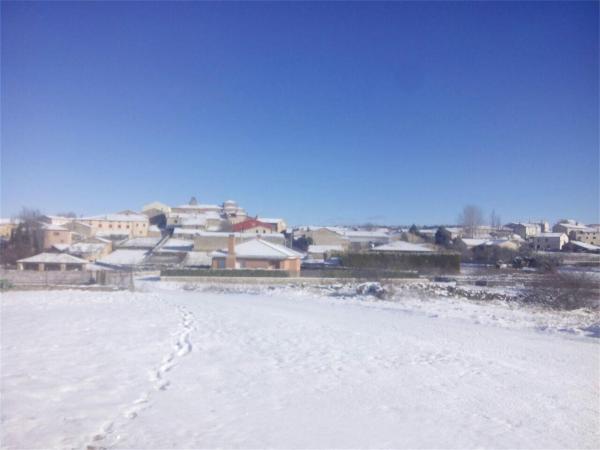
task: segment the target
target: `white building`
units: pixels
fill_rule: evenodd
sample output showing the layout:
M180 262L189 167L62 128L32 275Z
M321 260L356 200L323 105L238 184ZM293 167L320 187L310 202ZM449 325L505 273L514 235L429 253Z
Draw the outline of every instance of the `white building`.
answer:
M531 237L531 245L534 250L547 251L561 251L564 245L569 242L569 239L565 233L551 232L553 233L540 233L539 235Z

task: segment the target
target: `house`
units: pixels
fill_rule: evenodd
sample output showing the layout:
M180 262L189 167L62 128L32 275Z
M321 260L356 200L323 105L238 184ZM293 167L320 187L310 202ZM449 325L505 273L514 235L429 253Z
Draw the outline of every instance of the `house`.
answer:
M124 213L108 214L87 217L79 219L77 221L91 227L91 236L100 235L108 236L111 235L127 235L130 237L143 237L147 236L149 225L149 220L146 215L128 212Z
M511 229L513 233L518 235L525 239L535 236L543 232L540 224L534 223L524 223L518 222L520 223L510 223L505 225L505 227Z
M56 244L61 244L70 245L72 242L72 232L68 229L62 226L44 223L39 231L42 243L42 247L44 250L49 249Z
M84 270L88 262L87 260L75 257L65 253L42 253L30 257L18 260L17 265L18 270L56 271L79 270Z
M308 258L313 259L317 259L322 260L327 259L334 254L341 253L346 249L341 245L309 245L307 253L308 253Z
M569 239L565 233L555 232L550 233L541 233L537 236L533 236L530 240L530 245L534 250L547 251L558 251L562 250L563 246L569 242Z
M302 254L281 245L271 243L259 237L236 245L236 241L235 237L232 233L228 238L228 243L227 250L216 251L211 254L212 258L212 269L263 269L288 271L291 275L298 276L300 273Z
M276 224L267 223L261 221L256 218L249 218L245 220L232 225L232 232L247 232L259 234L274 233L277 227Z
M186 239L183 236L190 236L190 233L193 233L192 237L194 244L194 251L199 251L208 252L228 247L229 235L233 234L236 239L236 242L240 243L248 241L256 238L256 233L239 233L217 232L206 231L186 230L182 230L180 232L176 229L174 233L174 237ZM261 239L275 244L284 245L284 238L283 234L275 233L267 233L261 236ZM180 234L185 231L187 234Z
M270 225L274 228L274 231L278 233L282 233L286 231L287 227L286 223L283 219L279 218L264 218L260 217L258 218L257 218L260 222L269 224Z

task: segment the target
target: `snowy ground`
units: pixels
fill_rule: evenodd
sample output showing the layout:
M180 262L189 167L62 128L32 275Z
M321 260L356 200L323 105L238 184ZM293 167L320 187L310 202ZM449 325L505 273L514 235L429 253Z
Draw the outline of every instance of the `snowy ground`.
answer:
M596 315L583 311L564 313L513 309L501 304L479 304L450 299L403 298L392 303L365 298L328 297L311 291L287 288L242 293L184 290L174 283L141 283L141 292L29 291L2 293L1 376L3 448L307 448L600 448L599 339L592 337Z

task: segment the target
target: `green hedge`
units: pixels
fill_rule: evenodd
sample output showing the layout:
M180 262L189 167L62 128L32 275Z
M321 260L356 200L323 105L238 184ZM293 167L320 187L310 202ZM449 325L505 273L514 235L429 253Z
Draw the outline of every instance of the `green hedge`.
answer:
M276 277L283 278L291 276L288 271L278 270L229 269L165 269L161 271L161 276L186 277Z
M347 253L340 256L342 266L349 268L395 270L416 270L422 272L447 272L458 273L460 270L460 255L457 253L405 253L370 252L366 253Z

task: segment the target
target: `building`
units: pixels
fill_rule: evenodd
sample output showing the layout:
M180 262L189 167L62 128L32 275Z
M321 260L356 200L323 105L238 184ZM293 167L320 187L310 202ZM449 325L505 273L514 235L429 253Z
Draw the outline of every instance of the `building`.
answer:
M232 225L232 232L246 232L260 234L275 233L277 226L274 224L263 222L255 218L249 218L245 220Z
M17 266L18 270L56 271L79 270L84 270L88 262L87 260L75 257L65 253L40 253L40 254L27 258L22 259L17 261Z
M229 223L234 224L245 220L247 216L246 211L238 205L234 200L228 200L223 203L222 208L222 213Z
M0 238L7 239L11 239L13 231L18 225L20 221L13 219L0 219Z
M257 219L261 222L269 224L273 227L275 232L280 233L284 233L287 229L287 225L285 221L283 219L279 218L264 218L260 217Z
M49 224L43 224L39 231L41 237L42 247L44 250L49 249L57 244L70 245L72 242L72 232L68 229L62 226Z
M506 225L506 229L507 228L511 229L513 233L518 235L524 239L528 239L529 238L537 235L543 232L541 225L536 223L524 223L518 222L520 223L510 223Z
M219 213L212 211L209 211L200 213L199 212L189 213L171 213L167 218L167 228L172 228L179 227L187 229L208 230L212 230L217 231L221 229L223 221Z
M167 217L171 211L171 207L158 201L155 201L148 204L144 205L142 209L142 213L146 215L150 218L154 217L158 215L163 214Z
M349 248L349 239L343 235L343 229L332 227L305 227L294 230L294 239L297 239L301 237L310 238L313 245L340 245L345 248Z
M571 230L568 235L571 241L576 241L581 242L587 244L596 245L600 245L600 229L598 228L586 227L588 228L574 229Z
M77 221L91 227L91 236L102 235L106 236L113 235L126 235L130 237L143 237L147 236L149 227L150 226L148 217L146 215L128 212L126 213L120 213L92 216L79 219Z
M212 258L212 269L257 269L280 270L286 271L295 276L300 275L301 262L302 254L281 245L272 243L260 238L256 238L237 245L235 237L232 233L228 238L228 243L227 250L216 251L211 254Z
M344 230L342 233L345 238L349 241L349 245L352 250L357 250L373 248L373 247L389 243L391 240L389 233L382 231L349 230Z
M562 250L563 246L569 242L569 239L565 233L551 232L553 233L541 233L537 236L533 236L530 240L531 246L534 250L547 251L558 251Z
M578 222L572 219L565 219L560 221L554 225L552 231L559 233L563 233L569 236L572 231L576 231L589 230L589 227L586 225Z

